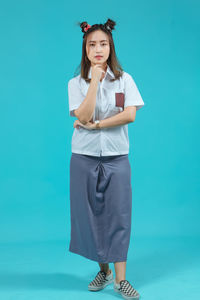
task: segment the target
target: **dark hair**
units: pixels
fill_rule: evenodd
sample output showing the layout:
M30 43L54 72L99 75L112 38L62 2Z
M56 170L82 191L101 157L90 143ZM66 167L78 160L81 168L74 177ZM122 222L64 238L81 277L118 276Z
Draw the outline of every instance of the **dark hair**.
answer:
M109 39L110 49L110 53L108 58L107 63L114 74L115 78L116 79L110 79L110 81L114 81L118 79L122 76L123 70L116 55L115 51L114 40L113 42L112 32L115 28L116 22L110 19L109 18L105 24L95 24L91 26L85 21L81 23L80 22L76 23L82 28L82 32L84 32L83 38L82 49L82 57L80 65L78 66L79 72L81 76L86 82L90 82L91 79L88 78L88 74L90 67L91 63L87 57L86 50L86 43L88 34L97 30L101 30L107 34Z

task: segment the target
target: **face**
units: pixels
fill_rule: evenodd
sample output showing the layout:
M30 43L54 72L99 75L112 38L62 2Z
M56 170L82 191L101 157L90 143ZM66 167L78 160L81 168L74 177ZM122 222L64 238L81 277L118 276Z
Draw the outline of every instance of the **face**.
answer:
M109 39L107 34L101 30L97 30L93 32L92 32L87 36L86 49L87 56L91 63L91 67L92 66L96 64L100 64L105 65L107 62L108 56L109 58L110 50ZM101 57L95 57L99 55Z

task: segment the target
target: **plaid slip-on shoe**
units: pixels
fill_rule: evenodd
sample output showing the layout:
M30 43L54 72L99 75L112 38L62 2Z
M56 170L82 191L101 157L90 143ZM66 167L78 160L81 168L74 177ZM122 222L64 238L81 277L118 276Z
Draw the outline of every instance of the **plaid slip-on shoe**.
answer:
M90 282L88 286L88 290L93 291L98 291L104 288L108 285L112 283L114 280L114 278L112 270L111 269L111 273L107 275L106 274L105 272L100 270L97 274L95 278Z
M140 296L138 292L135 290L129 282L128 280L121 280L118 284L116 281L116 277L114 280L114 290L118 293L120 293L123 298L126 299L131 299L138 300Z

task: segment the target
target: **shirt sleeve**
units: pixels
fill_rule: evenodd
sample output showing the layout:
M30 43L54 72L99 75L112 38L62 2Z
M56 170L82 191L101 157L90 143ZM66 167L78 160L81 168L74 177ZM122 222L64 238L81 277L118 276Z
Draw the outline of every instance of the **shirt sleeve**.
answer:
M70 116L75 117L74 110L78 108L84 99L84 95L82 94L78 80L74 78L73 78L69 80L68 85L68 94L69 106L69 110Z
M124 108L128 106L136 106L136 110L137 110L143 107L145 104L138 89L134 80L131 75L128 74L128 75L125 81L125 99Z

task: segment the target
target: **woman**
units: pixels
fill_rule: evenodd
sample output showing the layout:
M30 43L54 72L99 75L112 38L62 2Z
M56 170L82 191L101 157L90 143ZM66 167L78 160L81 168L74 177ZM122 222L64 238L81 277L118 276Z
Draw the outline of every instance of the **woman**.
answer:
M123 71L116 57L112 33L116 23L109 18L106 23L90 25L86 22L78 23L84 33L83 38L81 68L81 73L68 81L68 94L70 115L78 118L74 123L74 130L72 138L72 154L70 162L70 198L71 220L71 237L69 251L98 262L100 270L88 286L88 290L97 291L114 281L114 290L120 293L124 298L133 299L139 299L139 294L125 277L127 256L130 238L131 226L132 193L131 180L131 169L128 156L129 150L128 123L134 122L137 110L141 108L144 104L138 89L131 75ZM113 262L115 267L116 279L108 265Z

